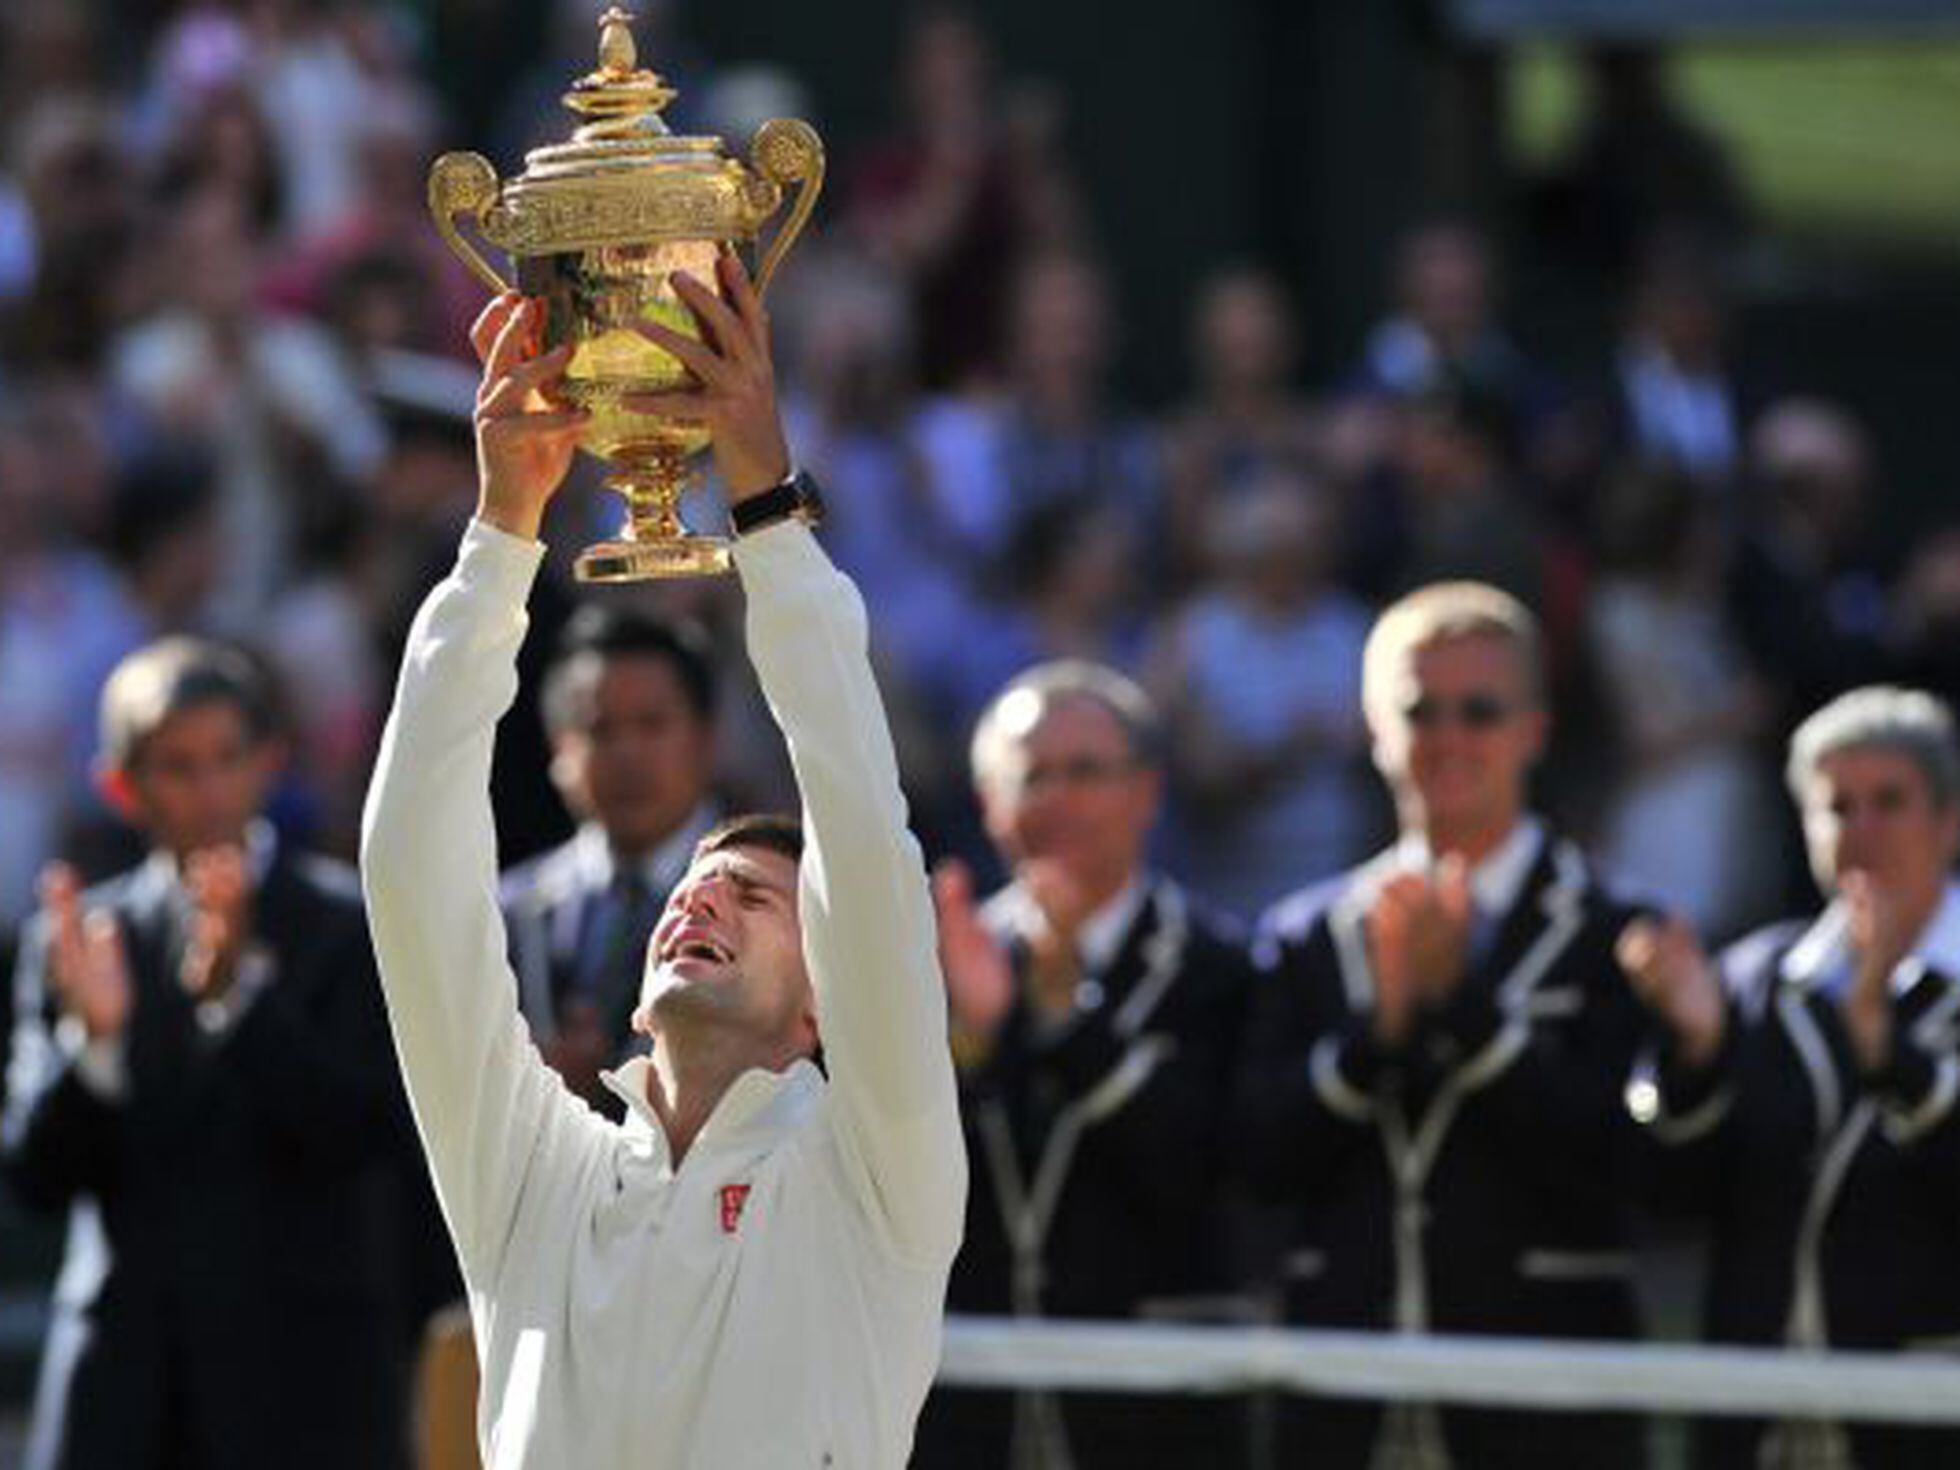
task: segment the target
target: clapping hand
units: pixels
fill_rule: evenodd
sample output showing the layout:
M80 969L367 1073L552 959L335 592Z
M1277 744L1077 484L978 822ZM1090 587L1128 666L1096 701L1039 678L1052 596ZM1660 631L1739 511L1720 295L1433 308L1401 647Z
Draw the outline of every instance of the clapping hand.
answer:
M1615 955L1636 997L1668 1027L1681 1060L1691 1069L1700 1069L1712 1062L1721 1046L1727 1025L1726 1009L1720 981L1692 928L1679 918L1641 918L1627 925L1616 945Z
M1399 872L1380 885L1363 921L1375 983L1374 1036L1380 1044L1393 1047L1406 1041L1419 1011L1442 1004L1454 992L1466 968L1473 913L1467 870L1459 857L1445 857L1433 874L1413 871Z
M1853 981L1841 1000L1841 1013L1845 1028L1861 1067L1868 1072L1881 1069L1889 1059L1892 1045L1891 975L1910 952L1917 934L1897 897L1862 872L1854 871L1843 874L1838 887L1845 908L1848 938L1854 961Z
M121 934L114 916L105 910L81 911L79 878L70 866L58 863L47 866L39 879L42 911L49 930L49 981L61 1010L81 1022L90 1041L119 1037L126 1027L132 1006L133 991Z
M940 962L946 985L952 1023L969 1042L979 1046L990 1044L1013 1004L1016 983L1007 953L981 922L975 901L971 871L958 860L948 860L935 867L930 884L937 917Z
M251 881L246 856L237 845L208 848L192 854L185 864L184 885L191 902L189 937L179 977L184 988L197 1001L221 1000L237 977L238 962L251 936Z

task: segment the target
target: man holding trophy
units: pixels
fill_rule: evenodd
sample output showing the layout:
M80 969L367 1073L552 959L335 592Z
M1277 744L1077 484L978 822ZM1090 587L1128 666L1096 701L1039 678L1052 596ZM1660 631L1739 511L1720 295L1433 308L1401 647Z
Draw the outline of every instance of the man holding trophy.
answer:
M730 504L752 659L793 757L803 818L736 818L706 835L653 933L637 1021L654 1050L605 1077L628 1111L615 1126L569 1094L536 1054L518 1014L498 911L488 780L495 723L514 698L527 595L542 558L539 523L589 423L563 388L571 342L547 351L541 303L509 292L493 300L472 332L484 368L476 415L481 499L452 573L428 598L413 629L366 811L362 863L373 933L408 1090L465 1276L482 1371L479 1429L486 1464L498 1467L900 1467L937 1360L944 1289L963 1220L965 1171L930 899L867 654L864 606L807 530L814 495L791 469L776 410L766 317L743 266L722 252L715 287L681 274L670 279L701 337L649 322L638 330L689 370L695 387L623 399L628 411L704 427Z

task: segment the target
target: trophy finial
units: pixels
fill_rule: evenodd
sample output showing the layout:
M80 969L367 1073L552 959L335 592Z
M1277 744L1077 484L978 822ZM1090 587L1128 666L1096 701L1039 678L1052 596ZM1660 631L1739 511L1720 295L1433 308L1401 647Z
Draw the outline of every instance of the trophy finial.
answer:
M605 137L622 137L649 131L666 132L657 115L676 95L656 73L641 68L631 26L635 16L615 3L600 16L599 67L576 82L564 99L568 107L593 120L573 136L579 142Z
M629 74L637 69L637 51L631 28L635 16L618 5L612 5L600 18L599 62L603 71L617 75Z

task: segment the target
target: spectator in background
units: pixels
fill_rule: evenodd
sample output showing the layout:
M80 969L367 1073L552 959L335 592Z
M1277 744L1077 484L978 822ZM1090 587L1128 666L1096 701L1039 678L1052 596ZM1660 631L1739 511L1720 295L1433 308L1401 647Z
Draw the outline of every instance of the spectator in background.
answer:
M1142 668L1148 631L1145 597L1149 589L1139 573L1147 554L1138 528L1107 503L1061 500L1044 508L1020 527L1003 561L1017 579L1013 598L982 604L958 639L942 649L934 666L920 675L921 696L944 732L971 730L983 707L1007 680L1036 663L1064 658L1102 662L1134 675Z
M32 910L34 875L57 852L64 829L76 811L87 803L89 738L97 693L114 663L143 636L107 565L68 534L60 515L61 465L50 456L27 403L0 399L0 691L0 891L0 928L15 925Z
M224 563L208 621L219 631L246 633L259 625L272 601L291 576L305 468L317 463L342 484L360 485L378 468L386 448L380 420L349 375L322 329L306 321L266 316L253 303L265 243L252 232L243 203L225 192L203 191L181 200L164 241L172 290L163 311L121 333L113 350L113 380L164 433L203 438L218 456Z
M1265 918L1256 952L1265 969L1249 1030L1237 1140L1253 1186L1289 1211L1291 1234L1281 1287L1286 1321L1311 1327L1624 1339L1636 1333L1628 1167L1635 1139L1621 1104L1642 1027L1639 1009L1612 955L1630 912L1526 806L1526 779L1547 738L1539 632L1530 612L1493 587L1459 583L1424 587L1381 615L1366 647L1363 698L1377 763L1395 796L1403 837L1363 867L1283 901ZM1506 1470L1631 1467L1641 1463L1641 1425L1602 1414L1533 1414L1402 1402L1386 1409L1289 1398L1280 1408L1281 1460L1345 1470L1384 1465Z
M918 13L905 38L896 73L901 121L894 135L859 158L847 182L847 211L852 230L879 262L908 284L918 328L921 381L932 391L959 391L990 383L1002 369L1007 346L999 334L1011 308L1013 274L1036 236L1024 192L1055 166L1040 154L1017 156L1001 126L1007 111L994 88L992 46L973 15L953 5L935 4ZM1044 150L1047 136L1036 130L1031 141Z
M1564 650L1574 609L1563 595L1548 603L1548 594L1564 587L1552 560L1561 548L1547 538L1517 485L1517 425L1501 399L1466 382L1439 381L1403 404L1397 436L1393 505L1401 515L1400 543L1388 558L1391 588L1399 591L1441 580L1468 579L1493 584L1529 606L1546 608L1558 649Z
M1735 483L1742 465L1746 437L1757 403L1737 377L1730 349L1728 310L1714 261L1700 242L1683 233L1658 234L1647 245L1633 286L1627 318L1615 362L1607 448L1608 457L1684 473L1713 492L1733 515Z
M1012 551L1032 520L1060 505L1106 508L1134 526L1153 555L1160 544L1163 502L1159 448L1151 428L1111 402L1108 379L1114 342L1109 284L1100 266L1079 254L1048 254L1027 262L1016 274L1010 300L1007 391L987 398L938 399L923 410L917 428L942 518L960 540L963 551L1004 581L1013 571Z
M1960 1060L1960 890L1951 873L1960 848L1960 751L1950 710L1922 692L1870 686L1844 695L1808 718L1791 740L1788 775L1826 907L1815 920L1780 923L1741 941L1711 964L1686 924L1643 923L1628 931L1620 949L1637 987L1667 1023L1657 1084L1634 1094L1664 1157L1672 1192L1712 1220L1715 1232L1703 1332L1716 1343L1895 1352L1948 1345L1960 1331L1960 1279L1953 1270L1954 1222L1960 1215ZM1696 1463L1708 1467L1930 1470L1960 1457L1956 1430L1789 1420L1770 1425L1726 1419L1701 1426Z
M70 1213L69 1245L44 1356L27 1459L28 1470L148 1470L252 1464L331 1467L404 1463L407 1325L398 1264L407 1124L353 874L279 847L259 817L281 750L266 689L241 653L178 638L147 646L120 664L103 692L101 767L106 790L154 846L146 862L87 894L66 867L51 868L19 964L5 1144L8 1176L23 1202Z
M179 200L207 189L241 202L252 232L268 239L278 232L284 215L285 186L269 122L244 72L202 87L186 98L151 170L154 191L162 200Z
M1113 670L1079 661L1037 666L1008 685L988 708L973 738L973 771L989 834L1014 872L1012 884L976 910L970 876L957 865L941 868L934 883L971 1178L965 1240L948 1288L949 1309L998 1315L1131 1319L1176 1311L1176 1301L1223 1288L1218 1192L1225 1102L1249 975L1241 948L1173 882L1149 871L1144 848L1159 808L1163 753L1156 717L1142 691ZM923 1467L1079 1466L1079 1470L1197 1462L1230 1456L1228 1409L1133 1395L938 1392L927 1401L914 1462Z
M273 136L285 189L281 235L299 241L333 228L359 211L364 187L362 155L373 119L387 117L417 92L383 11L344 0L259 0L250 16L252 48L250 77Z
M1211 517L1223 510L1226 499L1275 473L1301 473L1316 465L1321 447L1314 408L1293 388L1299 351L1291 304L1276 277L1259 268L1239 267L1218 271L1201 287L1193 325L1193 354L1197 379L1192 400L1171 420L1165 448L1170 556L1176 580L1183 586L1204 578Z
M1732 937L1773 910L1781 888L1780 828L1759 768L1758 743L1767 733L1773 709L1770 693L1741 646L1722 599L1724 549L1716 511L1683 474L1622 474L1606 502L1602 540L1612 565L1595 589L1589 611L1589 648L1604 693L1608 728L1622 742L1622 768L1608 806L1599 852L1609 869L1707 933Z
M1498 403L1514 422L1529 427L1543 409L1543 391L1528 360L1498 323L1493 261L1484 232L1465 220L1444 218L1419 226L1406 234L1397 247L1393 292L1395 312L1369 332L1353 386L1399 400L1421 396L1443 385L1463 385Z
M384 94L361 120L356 135L360 187L344 212L327 220L280 253L263 279L261 297L271 309L328 320L356 354L380 347L468 358L468 329L485 296L484 289L443 242L428 214L428 167L438 148L435 124L425 100L412 90L398 89ZM377 308L388 310L378 321Z
M722 815L713 795L716 679L710 650L697 630L612 606L588 605L567 624L545 678L541 704L552 745L551 778L580 827L570 841L503 875L500 896L521 1009L544 1056L575 1094L617 1121L623 1107L600 1083L600 1071L618 1066L636 1047L632 1023L652 929L701 838Z
M1887 558L1876 533L1878 490L1874 452L1864 427L1844 407L1820 399L1783 399L1765 410L1749 436L1747 476L1750 515L1737 540L1727 590L1740 633L1789 710L1809 710L1852 687L1881 678L1889 669L1893 636Z
M1238 915L1257 916L1293 886L1330 877L1362 856L1372 812L1359 780L1367 743L1359 707L1368 612L1333 579L1341 555L1337 508L1321 484L1276 466L1216 509L1207 527L1213 575L1170 618L1148 679L1169 726L1169 769L1186 869L1205 896Z
M123 467L115 482L107 518L106 544L144 642L168 634L202 632L202 617L217 589L222 551L217 528L215 469L210 456L196 442L177 441L150 446Z
M7 367L93 372L100 368L105 347L129 301L131 284L140 273L134 269L138 204L135 177L129 167L114 113L107 104L83 95L49 95L21 118L12 139L11 162L25 216L16 219L26 238L16 240L17 263L25 269L0 321Z

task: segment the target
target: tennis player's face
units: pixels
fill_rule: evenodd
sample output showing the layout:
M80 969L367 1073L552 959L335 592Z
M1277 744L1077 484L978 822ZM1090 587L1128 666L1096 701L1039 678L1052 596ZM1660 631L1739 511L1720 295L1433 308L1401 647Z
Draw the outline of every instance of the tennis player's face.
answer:
M1368 713L1374 739L1376 762L1406 813L1411 809L1434 839L1498 832L1512 824L1524 808L1529 771L1543 750L1547 718L1534 701L1528 676L1515 646L1500 637L1473 635L1448 639L1415 649L1390 686L1371 698Z
M1903 899L1923 901L1938 891L1951 867L1960 838L1960 810L1939 804L1919 765L1906 753L1883 747L1852 747L1826 757L1819 765L1803 806L1804 827L1814 875L1824 891L1832 891L1847 872L1864 872L1876 886Z
M755 1045L757 1065L776 1067L813 1050L817 1041L814 1002L802 949L797 904L797 865L789 857L766 848L735 846L699 857L671 896L652 937L639 1024L642 1030L673 1036L703 1026L736 1033Z

